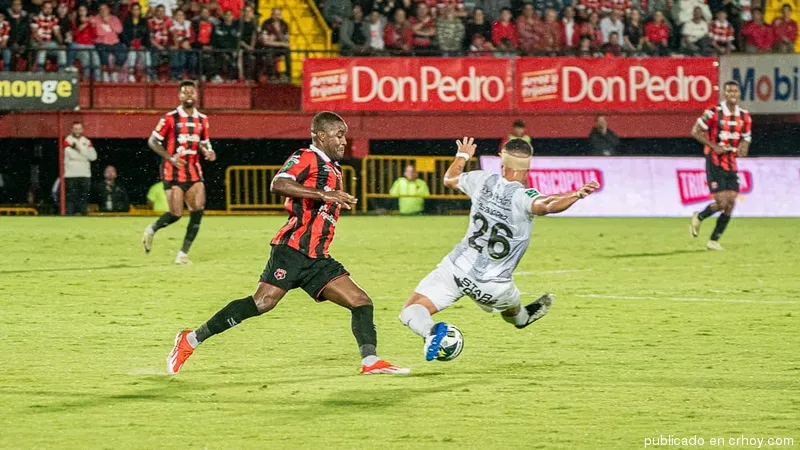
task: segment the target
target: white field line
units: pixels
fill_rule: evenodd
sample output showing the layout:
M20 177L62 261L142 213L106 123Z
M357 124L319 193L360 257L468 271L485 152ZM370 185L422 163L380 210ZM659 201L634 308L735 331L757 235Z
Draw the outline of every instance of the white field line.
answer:
M570 270L556 270L534 271L524 271L516 272L512 275L517 276L543 275L552 274L561 274L572 273L589 272L593 269L572 269Z
M635 300L644 301L661 300L681 302L709 302L732 303L754 303L777 304L800 304L800 300L766 300L744 299L718 298L677 297L634 296L612 295L590 294L575 294L573 297L601 299L626 300Z

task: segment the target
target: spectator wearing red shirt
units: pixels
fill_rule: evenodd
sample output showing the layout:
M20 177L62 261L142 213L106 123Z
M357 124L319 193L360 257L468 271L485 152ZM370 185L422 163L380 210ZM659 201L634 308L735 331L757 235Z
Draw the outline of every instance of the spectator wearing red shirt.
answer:
M233 12L234 18L238 19L241 11L244 6L244 0L217 0L217 2L221 11L227 11L229 10Z
M599 25L600 20L598 12L592 12L589 16L588 21L581 25L580 30L581 38L589 37L592 51L598 52L603 43L603 35L602 30Z
M578 0L576 8L585 12L587 17L593 12L599 12L601 7L601 0Z
M575 8L571 6L566 6L563 11L563 17L561 21L561 25L562 47L566 49L568 52L578 47L580 40L580 28L575 19Z
M745 24L743 28L742 33L745 43L745 51L748 53L763 53L771 51L774 44L774 34L772 28L764 22L763 13L760 8L754 8L752 11L753 20Z
M436 35L436 22L431 13L431 11L425 3L418 3L416 9L416 15L409 19L414 35L412 43L415 53L428 54L432 51L433 41Z
M798 24L791 18L792 12L792 7L788 4L784 4L781 10L783 15L773 21L772 26L774 32L775 50L784 53L793 53L798 32Z
M138 3L133 3L130 8L129 13L123 23L122 41L128 48L127 62L129 74L128 79L131 83L136 81L137 61L142 62L147 73L151 70L152 65L150 52L148 50L150 46L149 42L150 32L147 20L142 14L141 7Z
M414 38L414 32L411 25L406 19L406 13L402 8L398 8L394 14L394 21L386 24L384 31L384 40L386 49L393 55L410 55L412 49Z
M670 36L670 29L664 21L664 16L661 11L657 11L654 16L653 20L645 25L645 34L646 40L645 45L649 54L657 56L668 56L668 44Z
M93 68L96 80L99 75L100 60L94 45L97 35L95 27L88 14L88 9L86 5L81 4L78 8L76 14L75 19L72 25L72 42L69 46L67 66L73 66L77 58L80 63L83 70L83 77L88 78Z
M610 14L612 11L617 10L622 12L626 14L630 12L631 8L631 4L630 0L602 0L600 10L604 15Z
M522 13L517 19L516 24L516 33L519 44L519 48L524 55L530 56L536 54L540 46L540 33L541 23L531 3L526 3L523 8Z
M709 24L709 35L712 41L712 45L717 54L724 55L731 53L734 47L734 41L735 39L733 27L727 20L727 13L723 10L719 10L716 14L717 19Z
M515 53L520 48L515 25L511 22L512 14L510 8L503 8L501 11L501 16L499 20L492 25L492 40L495 47L498 51Z
M208 7L202 6L199 12L199 16L194 20L193 25L195 39L193 46L196 51L208 50L212 49L212 41L214 34L214 24L211 20L211 14ZM203 76L208 78L212 76L215 62L212 62L214 56L207 52L201 52L200 55L203 61ZM260 52L256 57L256 63L261 64L266 56ZM261 45L262 39L259 39L259 50L263 51L263 46Z
M6 72L10 70L11 60L11 52L8 47L10 30L10 26L9 22L5 20L5 12L0 8L0 53L2 53L3 71Z
M171 19L166 16L166 11L164 5L158 5L155 9L153 16L148 21L148 27L150 31L149 39L151 47L151 61L152 63L150 77L156 80L158 68L161 64L161 56L169 57L168 51L170 39L170 28L172 24Z
M540 24L541 25L540 40L541 45L540 50L541 54L549 56L555 56L561 53L563 49L562 43L561 30L562 25L557 16L557 12L551 8L546 8L544 19Z
M66 63L66 53L62 48L63 39L60 30L58 18L53 14L53 5L51 1L47 0L41 4L41 12L31 19L31 43L34 48L38 48L43 50L37 52L36 59L36 70L44 70L45 61L48 56L55 55L57 58L59 70L64 70Z

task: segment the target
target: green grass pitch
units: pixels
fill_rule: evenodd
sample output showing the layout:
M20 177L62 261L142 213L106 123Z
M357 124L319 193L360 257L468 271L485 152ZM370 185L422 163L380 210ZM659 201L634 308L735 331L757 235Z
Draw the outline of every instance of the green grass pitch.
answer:
M453 362L424 362L421 340L400 324L396 316L415 285L464 236L467 217L342 217L332 251L375 300L380 356L413 369L411 377L358 376L359 360L347 311L329 303L316 304L300 291L290 293L274 311L206 341L177 376L165 376L164 359L179 328L198 326L228 301L252 294L269 252L268 242L284 219L276 217L207 217L191 253L195 265L182 267L171 264L185 232L186 219L157 234L153 254L145 255L138 244L146 218L0 218L0 448L201 448L224 449L249 448L644 448L645 438L698 436L708 445L713 437L788 437L800 448L800 220L734 218L722 242L728 251L714 254L703 249L714 219L705 222L701 239L689 238L686 219L537 219L528 253L519 266L516 281L527 300L551 290L558 297L550 315L522 332L464 300L436 317L457 325L465 335L465 352Z

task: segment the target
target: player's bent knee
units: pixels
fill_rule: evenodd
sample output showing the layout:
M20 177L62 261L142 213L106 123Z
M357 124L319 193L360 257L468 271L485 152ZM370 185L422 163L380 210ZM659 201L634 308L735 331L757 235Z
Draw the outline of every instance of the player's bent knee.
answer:
M260 314L268 312L275 308L279 301L277 298L265 295L258 296L254 295L253 299Z

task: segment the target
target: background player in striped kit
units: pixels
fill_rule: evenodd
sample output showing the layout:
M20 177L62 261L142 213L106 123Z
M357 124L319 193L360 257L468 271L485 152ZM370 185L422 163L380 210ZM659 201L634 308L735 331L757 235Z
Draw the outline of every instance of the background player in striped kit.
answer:
M704 145L708 186L715 200L702 211L693 215L689 230L694 238L698 236L702 221L716 213L721 212L707 246L708 250L724 250L718 242L729 222L739 190L737 156L744 157L748 156L751 139L752 120L750 114L738 105L741 93L739 83L729 80L724 86L725 101L706 110L693 127L692 134L695 139Z
M207 116L199 112L195 107L197 96L196 85L191 81L182 81L179 86L179 99L182 105L163 116L147 142L150 148L165 159L163 165L162 178L169 205L169 211L145 229L142 240L143 246L147 253L151 251L155 232L179 220L182 215L184 202L190 211L190 219L183 244L175 260L175 264L189 264L188 252L198 232L203 215L206 198L199 152L209 161L214 161L216 156L209 139L209 122Z

